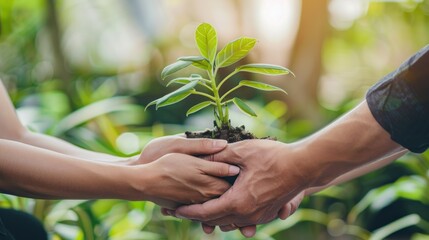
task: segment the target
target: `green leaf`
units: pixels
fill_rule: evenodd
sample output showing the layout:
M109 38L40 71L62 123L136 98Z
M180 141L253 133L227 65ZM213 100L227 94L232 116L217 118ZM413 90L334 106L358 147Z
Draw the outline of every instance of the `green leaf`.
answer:
M256 73L267 75L282 75L292 73L290 74L294 75L290 70L284 67L276 65L264 64L246 64L248 65L244 65L237 68L236 69L237 73L239 71L247 72Z
M162 97L151 102L146 106L145 110L150 106L152 105L156 105L157 110L161 105L161 107L165 106L170 105L177 102L182 100L188 96L190 95L183 94L191 90L197 85L199 81L198 80L194 80L185 85L178 89ZM162 104L167 101L168 104ZM169 101L168 101L171 97L172 99L173 100ZM179 95L181 96L176 98L176 96L180 96Z
M192 65L198 68L205 70L209 70L211 69L211 65L207 59L203 57L199 56L185 56L187 57L182 57L178 58L178 60L183 61L187 61L192 62Z
M161 78L164 79L168 76L188 66L192 64L192 62L190 61L178 61L174 63L167 66L162 70L161 74Z
M188 82L191 82L191 79L186 77L178 77L180 78L176 78L167 83L166 87L167 85L167 87L174 83L180 84L184 84L183 85L190 83Z
M212 102L210 101L206 101L195 105L188 110L186 114L186 116L187 116L201 110L206 107L212 104Z
M198 74L192 74L191 73L190 78L201 80L202 78L202 76Z
M255 116L257 116L255 112L243 101L240 99L236 97L235 96L232 101L241 111L251 116L257 117Z
M172 92L168 94L161 98L160 97L156 103L157 109L159 105L165 102L169 99L179 95L193 89L198 83L198 82L196 79L195 81L191 81L191 82Z
M288 93L284 90L278 87L264 83L259 82L255 81L242 80L241 82L240 80L239 86L245 86L253 88L260 90L267 91L280 91L286 94Z
M240 60L245 57L254 46L256 43L256 39L252 38L243 37L227 44L218 54L216 58L216 66L221 67L225 67L230 65Z
M93 240L95 239L95 237L93 229L93 225L91 219L91 218L88 213L83 210L83 209L79 207L75 207L70 210L74 211L78 218L78 221L81 229L83 233L84 239Z
M388 239L389 236L394 233L411 226L415 226L419 224L422 220L422 218L417 214L411 214L396 220L386 225L385 225L378 229L374 230L372 234L369 239L372 240L377 240Z
M197 28L195 34L195 39L199 50L202 56L209 60L210 63L213 63L216 55L218 39L217 41L217 35L215 30L211 25L206 23L201 23Z
M181 101L186 98L190 95L192 94L192 90L189 90L189 91L173 96L169 98L165 101L161 103L157 104L156 109L177 103L177 102Z
M191 74L191 76L189 77L182 77L176 78L172 80L166 85L167 87L172 84L175 83L179 84L183 84L183 85L187 84L192 81L196 80L199 81L203 79L201 75L195 74Z
M176 60L181 61L189 61L194 62L204 60L206 60L206 58L199 56L183 56L185 57L180 57Z
M193 62L192 65L203 70L209 70L211 69L211 65L206 61L208 60L200 60L202 61Z

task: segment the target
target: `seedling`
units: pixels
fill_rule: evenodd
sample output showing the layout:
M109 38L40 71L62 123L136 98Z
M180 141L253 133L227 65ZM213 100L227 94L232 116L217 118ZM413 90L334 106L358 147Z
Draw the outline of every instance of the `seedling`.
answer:
M172 92L164 96L149 103L146 108L152 105L156 105L156 109L177 103L192 95L199 95L204 97L206 101L203 101L193 106L186 112L186 116L197 112L205 108L210 107L214 108L215 127L219 129L231 129L229 114L229 105L234 104L244 113L255 117L257 116L254 110L241 99L233 94L237 95L237 90L243 87L248 87L264 91L279 91L285 93L284 89L264 83L255 81L245 80L240 81L236 86L229 89L225 89L225 84L231 77L240 72L247 72L268 75L277 75L294 74L288 69L281 66L266 64L248 64L239 66L223 79L219 79L218 72L220 68L228 67L242 59L252 50L256 43L256 39L247 37L242 37L228 43L224 48L217 52L218 42L216 30L209 24L203 23L197 27L195 34L195 40L201 56L187 56L178 58L176 62L164 68L161 74L163 80L174 73L189 66L193 66L206 72L205 77L198 74L192 74L188 77L181 77L173 79L168 82L167 86L174 84L184 85ZM221 89L224 93L220 94Z

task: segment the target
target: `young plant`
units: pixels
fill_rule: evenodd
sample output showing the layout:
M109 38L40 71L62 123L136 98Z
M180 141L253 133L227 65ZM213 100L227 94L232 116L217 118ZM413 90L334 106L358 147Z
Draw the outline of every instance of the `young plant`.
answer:
M220 68L228 67L242 59L252 50L256 43L256 39L245 37L240 38L228 43L223 49L217 52L218 42L216 30L209 24L203 23L197 27L195 34L195 39L201 56L189 56L181 57L174 63L164 68L161 74L163 80L168 76L191 65L207 72L205 77L198 74L192 74L188 77L181 77L170 80L167 85L176 84L184 85L172 92L164 96L149 103L146 108L152 105L156 105L156 109L176 103L184 99L193 94L205 97L206 101L201 102L191 107L186 114L187 116L210 106L214 107L215 126L221 129L231 128L230 124L228 106L230 103L234 104L243 112L251 116L256 116L254 110L238 97L232 97L232 94L242 87L248 87L258 89L264 91L280 91L286 93L284 90L278 87L256 81L244 80L240 81L236 86L230 89L222 89L225 94L220 94L220 90L224 85L226 81L239 72L247 72L268 75L283 75L293 73L285 67L266 64L249 64L236 67L234 71L222 79L218 79L218 72Z

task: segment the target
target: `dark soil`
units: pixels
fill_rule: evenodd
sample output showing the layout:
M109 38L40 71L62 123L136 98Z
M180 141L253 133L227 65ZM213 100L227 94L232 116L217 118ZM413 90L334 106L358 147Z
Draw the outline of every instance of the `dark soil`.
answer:
M222 128L215 126L214 129L208 129L204 131L198 132L192 132L186 131L185 133L187 138L204 138L219 139L223 139L228 141L228 143L232 143L244 140L251 139L259 139L253 134L245 130L245 126L237 127L232 127L224 125ZM268 136L269 137L260 138L263 139L277 140L276 138Z
M244 140L251 139L263 139L278 140L274 137L270 137L270 136L262 138L258 138L253 134L245 130L245 126L233 127L225 125L220 128L216 126L212 129L208 129L204 131L198 132L192 132L186 131L185 133L187 138L204 138L219 139L223 139L228 141L228 143L232 143ZM231 184L235 182L237 175L232 177L223 178Z

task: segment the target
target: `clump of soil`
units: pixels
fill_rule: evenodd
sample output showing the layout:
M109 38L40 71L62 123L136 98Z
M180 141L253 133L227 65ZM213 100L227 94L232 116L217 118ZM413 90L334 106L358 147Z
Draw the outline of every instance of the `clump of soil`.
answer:
M204 131L198 132L194 132L186 131L185 133L187 138L204 138L219 139L223 139L228 141L228 143L232 143L244 140L251 139L261 139L278 140L274 137L269 137L271 136L260 138L256 137L255 135L245 130L245 126L243 125L239 127L235 127L224 125L220 128L214 123L215 127L212 129L208 129ZM236 180L237 176L223 178L231 184L234 184L235 180Z
M257 137L253 134L245 130L245 126L235 127L224 125L220 128L215 124L215 125L214 129L208 129L204 131L200 132L192 132L186 131L185 133L187 138L204 138L219 139L223 139L228 141L228 143L232 143L244 140L250 139L260 139ZM269 137L259 138L263 139L278 140L274 137L267 136Z

